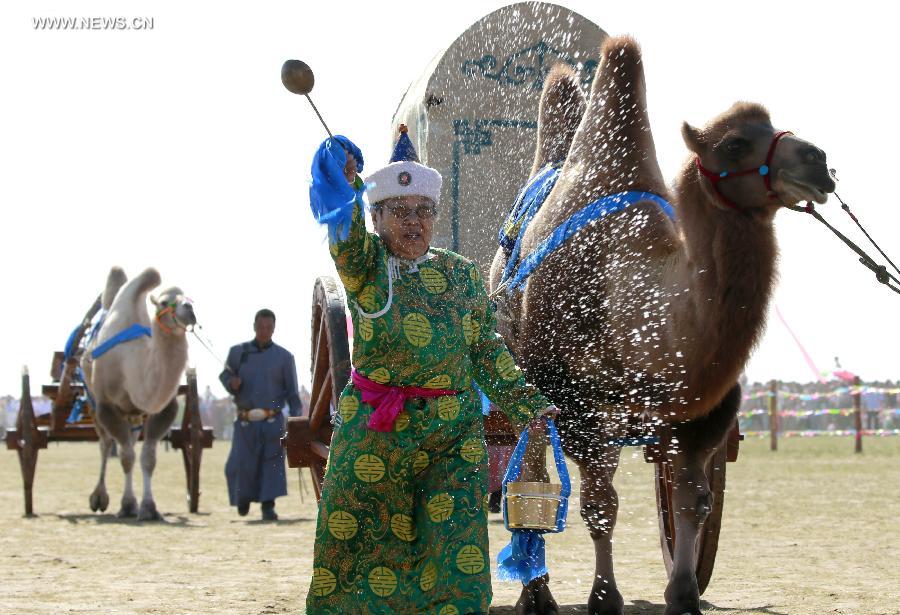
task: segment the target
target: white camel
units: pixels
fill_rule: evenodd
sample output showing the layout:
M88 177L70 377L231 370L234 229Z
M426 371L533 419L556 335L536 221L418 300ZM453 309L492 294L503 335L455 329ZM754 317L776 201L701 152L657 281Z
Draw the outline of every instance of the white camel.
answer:
M112 267L102 298L102 308L108 311L99 330L87 346L82 359L85 381L94 399L94 424L99 436L101 456L99 480L90 497L91 511L105 511L109 502L105 481L106 465L113 439L117 444L126 482L118 517L136 517L140 520L161 520L152 495L151 480L156 461L157 444L173 423L177 412L176 394L184 373L188 356L185 328L196 323L192 306L177 286L169 288L151 300L156 307L155 317L151 319L146 304L147 294L161 283L160 274L150 267L129 282L121 268ZM138 433L133 427L147 416L141 455L143 495L139 509L133 490L132 472L135 459L134 445ZM135 325L146 328L143 332L139 329L136 337L115 345L94 357L110 339Z

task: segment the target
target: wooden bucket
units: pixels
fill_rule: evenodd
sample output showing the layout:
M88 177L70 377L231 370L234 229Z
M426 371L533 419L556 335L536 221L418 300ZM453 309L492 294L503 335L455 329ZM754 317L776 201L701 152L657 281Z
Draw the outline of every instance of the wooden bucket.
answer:
M509 482L506 486L505 498L507 525L509 529L525 529L556 530L559 508L562 500L561 495L562 485L558 483L532 482Z

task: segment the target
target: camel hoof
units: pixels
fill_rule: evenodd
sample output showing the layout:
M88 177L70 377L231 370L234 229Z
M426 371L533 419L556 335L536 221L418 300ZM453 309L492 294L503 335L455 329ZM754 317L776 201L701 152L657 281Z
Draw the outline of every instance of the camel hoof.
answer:
M138 521L162 521L163 518L156 508L154 501L150 500L141 502L140 510L138 514Z
M490 513L500 513L502 509L502 492L500 491L490 492L489 498L488 509Z
M528 585L524 586L515 608L516 615L558 615L559 611L558 605L554 599L549 588L549 576L545 575L533 580Z
M700 608L700 603L699 590L695 576L691 574L684 577L679 580L673 578L669 583L665 592L666 608L663 615L702 615Z
M120 509L117 514L117 518L125 518L136 517L138 513L138 507L136 499L134 498L127 500L123 498Z
M624 600L616 586L597 580L592 588L588 603L588 613L591 615L624 615Z
M96 488L90 496L89 501L90 508L92 512L105 512L109 504L109 496L105 489Z

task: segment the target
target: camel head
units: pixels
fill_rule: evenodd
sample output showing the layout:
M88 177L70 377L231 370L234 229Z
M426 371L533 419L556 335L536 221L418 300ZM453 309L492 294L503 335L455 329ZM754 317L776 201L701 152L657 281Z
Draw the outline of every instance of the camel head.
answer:
M185 297L182 290L177 287L172 287L162 291L157 297L151 297L151 301L156 307L156 320L162 331L168 334L178 333L183 335L187 327L197 324L191 300Z
M696 157L695 166L701 176L700 181L711 200L721 207L740 210L773 213L781 205L795 205L802 201L826 202L828 193L834 192L835 184L828 172L825 153L813 144L789 133L776 130L772 125L768 111L759 104L738 102L702 129L683 123L682 134L686 145Z

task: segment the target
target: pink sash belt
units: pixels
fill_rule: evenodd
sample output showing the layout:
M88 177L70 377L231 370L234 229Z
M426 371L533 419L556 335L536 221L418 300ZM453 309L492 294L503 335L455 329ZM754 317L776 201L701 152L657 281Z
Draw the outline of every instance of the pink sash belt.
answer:
M397 415L402 411L405 399L418 397L425 398L431 398L449 395L455 395L459 392L452 390L434 389L410 386L391 386L378 383L367 378L353 369L351 375L352 383L361 390L362 401L373 406L374 410L367 424L370 429L381 432L392 432Z

